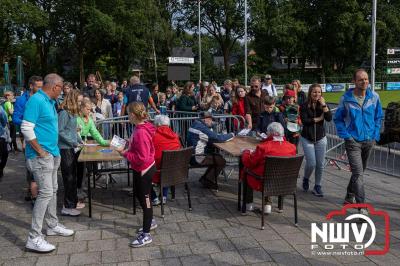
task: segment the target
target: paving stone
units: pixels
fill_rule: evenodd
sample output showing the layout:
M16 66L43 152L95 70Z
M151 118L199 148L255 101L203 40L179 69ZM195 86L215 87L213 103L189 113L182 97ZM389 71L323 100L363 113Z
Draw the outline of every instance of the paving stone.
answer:
M67 255L54 255L52 256L41 256L37 258L37 262L36 266L51 266L58 265L56 266L68 265L69 256Z
M201 221L193 221L189 222L182 222L178 223L183 233L184 232L195 231L200 230L205 228L205 227Z
M193 254L207 254L216 253L221 251L217 243L213 241L206 241L202 242L188 243L191 249Z
M249 249L239 250L240 255L243 257L246 263L246 264L263 262L268 261L272 261L272 259L270 255L262 248L253 248Z
M134 248L131 250L132 258L134 261L141 260L145 260L158 259L162 258L162 256L161 251L159 247L143 247L139 248Z
M182 264L178 258L166 258L168 259L163 259L151 260L150 262L150 266L178 266Z
M124 237L128 237L128 228L118 228L114 229L105 229L101 230L101 239L112 239Z
M177 257L191 255L192 253L188 245L186 244L173 244L175 245L170 245L162 247L162 252L163 256L167 258L172 257Z
M70 261L69 265L81 265L94 264L101 263L101 253L99 252L86 252L88 253L83 253L71 254Z
M102 251L101 257L102 259L102 263L106 263L123 262L130 261L132 260L131 255L131 248L127 248L125 249L120 249L112 251Z
M271 254L271 256L275 262L279 263L277 264L290 265L297 265L295 266L302 265L309 265L309 264L300 254L296 253L278 253L274 254Z
M145 261L132 261L130 262L124 262L116 264L119 266L146 266L150 265L149 262ZM104 265L106 264L101 264Z
M67 242L59 243L58 246L57 250L57 254L66 254L81 253L87 251L87 241L81 241L77 242Z
M209 240L214 240L219 239L226 238L226 236L222 231L221 229L208 229L204 230L197 230L196 232L199 238L204 241Z
M215 265L243 265L246 263L245 262L241 256L236 252L230 251L225 252L215 253L210 255Z
M216 242L220 248L221 250L222 251L229 251L236 250L235 246L233 244L229 239L225 238L226 239L217 239Z
M260 242L260 244L269 254L287 252L293 252L295 251L293 247L285 241L283 240L274 240L272 241L264 241Z
M168 234L177 233L181 232L181 230L177 223L173 222L174 223L169 223L165 224L162 226L157 227L157 229L155 229L156 233L163 234L161 233Z
M166 245L173 244L173 242L170 234L152 234L152 236L153 240L152 245Z
M6 246L0 248L0 259L8 259L20 257L22 256L24 252L22 247L12 246Z
M222 228L230 227L230 223L223 219L207 219L203 221L204 224L207 229Z
M254 238L250 237L240 237L238 238L230 238L231 241L235 246L238 250L252 248L261 246L259 244Z
M105 240L98 240L88 241L88 251L90 252L97 251L114 250L116 247L115 239L107 239Z
M33 257L29 257L27 258L18 258L7 260L1 265L6 266L17 266L22 265L24 266L35 265L37 258Z
M190 266L194 265L199 266L214 265L214 264L210 256L208 255L193 255L191 256L181 257L180 259L182 263L182 265L186 266Z
M101 230L83 230L81 231L77 231L75 234L74 240L76 241L89 240L94 240L101 239Z
M241 237L246 237L250 234L249 233L245 228L241 227L234 226L236 227L230 227L222 228L222 229L227 236L228 238Z
M0 247L9 246L13 246L17 240L18 238L14 235L7 235L3 236L0 236Z
M195 242L199 241L199 237L198 239L196 232L187 232L183 233L177 233L171 234L172 239L174 243L179 244L184 243Z

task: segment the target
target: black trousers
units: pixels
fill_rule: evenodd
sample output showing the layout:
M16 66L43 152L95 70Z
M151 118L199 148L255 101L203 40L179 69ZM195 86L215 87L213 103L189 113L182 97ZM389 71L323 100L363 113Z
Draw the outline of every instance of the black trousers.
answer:
M16 139L16 126L12 123L14 122L9 122L10 138L11 136L12 144L11 142L12 146L11 147L15 150L17 150L18 149Z
M150 231L151 224L153 217L153 212L151 199L152 179L153 176L156 171L156 167L155 164L142 176L140 172L133 170L133 177L135 188L135 194L143 210L143 233L149 233Z
M219 154L214 154L212 155L206 155L205 159L200 163L199 164L199 165L204 166L208 166L208 167L205 173L202 178L205 178L208 182L216 184L216 182L217 178L226 165L226 160Z
M77 194L77 158L73 148L69 149L60 149L61 159L61 170L64 186L64 208L75 208L78 201Z
M8 153L9 155L8 149L8 145L5 139L4 138L0 138L0 160L1 158L0 166L0 170L3 170L5 168L8 158Z

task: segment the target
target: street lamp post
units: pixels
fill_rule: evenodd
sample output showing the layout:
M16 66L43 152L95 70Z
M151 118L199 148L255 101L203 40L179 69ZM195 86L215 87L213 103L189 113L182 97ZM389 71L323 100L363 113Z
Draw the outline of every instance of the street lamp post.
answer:
M245 0L244 15L244 19L245 31L244 35L245 53L244 68L245 66L245 86L247 86L247 79L248 81L247 72L247 54L248 56L247 47L247 0Z
M201 46L201 22L200 12L201 6L201 0L199 0L198 3L198 38L199 56L199 82L202 82L202 63Z
M375 89L375 66L376 46L376 20L377 4L377 0L373 0L372 13L372 36L371 55L371 87L374 92Z

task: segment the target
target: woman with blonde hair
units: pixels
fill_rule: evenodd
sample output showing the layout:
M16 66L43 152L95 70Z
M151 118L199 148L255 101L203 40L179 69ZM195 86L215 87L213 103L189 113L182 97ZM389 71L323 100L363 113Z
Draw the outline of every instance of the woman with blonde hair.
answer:
M152 243L152 238L149 230L154 229L158 226L153 218L153 212L151 200L152 178L156 171L155 158L155 150L153 140L156 130L155 126L148 121L149 117L145 107L142 102L134 102L129 104L128 109L130 123L136 125L132 133L128 149L124 149L125 147L118 148L117 151L128 160L133 171L135 194L143 210L143 227L139 229L137 237L131 244L132 247L139 247Z
M295 96L295 102L300 106L304 104L307 100L307 97L304 91L302 91L302 86L300 80L296 79L297 80L293 80L291 84L292 84L296 93Z
M75 90L71 90L66 96L63 101L59 106L61 110L58 115L58 120L59 138L58 145L60 149L61 161L61 170L64 186L64 205L61 211L61 215L76 216L80 215L80 211L76 208L83 208L85 204L78 204L77 189L77 157L75 152L82 142L77 129L77 119L79 112L78 100L80 93Z
M85 141L88 140L94 140L102 146L108 146L110 141L104 140L102 136L96 128L94 121L93 121L91 113L92 109L92 104L91 100L86 97L84 97L79 108L79 115L77 119L78 128L80 129L80 133L81 139ZM82 187L83 176L84 164L79 162L77 165L77 178L78 198L83 200L86 196L86 193L83 192ZM78 152L77 155L78 157L80 152Z

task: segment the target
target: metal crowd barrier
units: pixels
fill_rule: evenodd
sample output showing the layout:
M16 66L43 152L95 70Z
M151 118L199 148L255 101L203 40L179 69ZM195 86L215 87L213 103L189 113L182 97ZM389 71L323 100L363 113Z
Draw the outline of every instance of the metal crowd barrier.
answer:
M125 139L129 139L132 131L133 126L129 123L128 116L115 117L117 118L104 119L96 121L96 125L98 129L102 134L109 131L111 133L110 138L114 135L118 136ZM170 119L170 126L174 132L175 132L180 136L184 143L186 143L187 131L193 122L195 120L199 118L199 112L168 112L167 114ZM237 133L244 126L245 120L242 116L232 115L213 115L213 130L218 133L230 133L232 132ZM151 111L150 115L150 119L154 120L155 113Z
M381 173L393 176L400 177L400 143L395 142L385 145L375 145L371 152L367 166L367 169ZM326 155L327 163L335 166L341 169L349 171L350 169L344 143L344 140L338 137L335 125L333 121L329 122L325 122L325 128L328 142L327 147L327 151ZM334 116L335 109L331 110ZM382 122L382 130L383 128L383 120Z
M400 177L400 143L393 143L385 145L375 145L371 153L367 167L370 170L393 176ZM344 144L344 140L338 137L335 125L333 121L324 123L327 137L327 145L326 162L339 168L345 170L350 170ZM199 116L199 112L192 112L168 111L167 114L170 118L171 123L171 127L181 138L186 145L187 131L191 125ZM110 127L110 136L117 135L128 140L132 131L132 126L129 122L127 116L123 116L115 118L96 121L96 124L101 132L107 131ZM228 133L232 132L236 133L245 125L245 120L242 116L226 115L214 115L214 124L213 129L218 133ZM236 159L225 156L228 163L236 164ZM155 113L150 111L151 120L154 119ZM336 108L331 110L334 116Z

